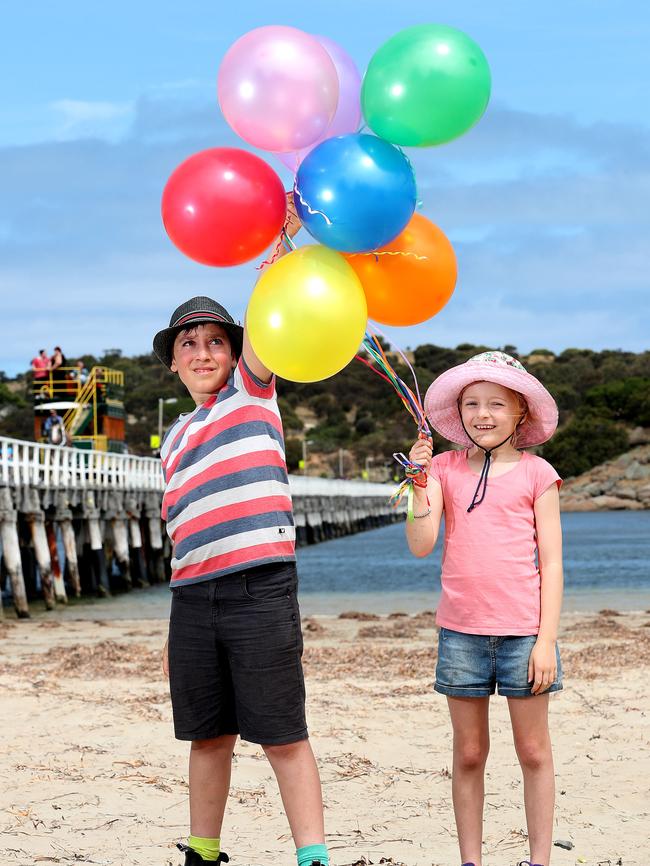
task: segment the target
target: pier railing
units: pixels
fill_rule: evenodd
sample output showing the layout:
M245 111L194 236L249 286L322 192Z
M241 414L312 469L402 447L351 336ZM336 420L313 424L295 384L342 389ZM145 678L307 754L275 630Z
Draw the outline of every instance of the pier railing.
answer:
M155 491L163 491L164 485L160 461L155 458L91 451L0 437L0 487L30 487L40 489L73 489Z
M164 481L159 458L135 456L97 451L87 451L73 448L0 437L0 487L30 487L40 489L78 489L140 491L164 491ZM289 475L292 496L347 497L389 497L393 487L385 484L297 475Z
M163 533L160 514L164 482L159 459L73 448L0 437L0 554L10 582L14 608L19 617L29 616L29 598L34 598L38 582L47 610L66 600L69 592L78 597L83 591L107 596L117 585L119 590L163 581L170 568L171 544ZM303 476L289 476L297 544L313 543L393 522L401 516L388 503L391 485ZM59 559L59 538L65 550L64 562ZM0 618L2 614L2 597L0 593Z

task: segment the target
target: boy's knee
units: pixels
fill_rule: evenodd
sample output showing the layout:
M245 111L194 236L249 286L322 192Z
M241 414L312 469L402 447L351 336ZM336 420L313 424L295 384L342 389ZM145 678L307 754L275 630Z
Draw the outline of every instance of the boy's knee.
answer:
M204 752L211 751L217 752L230 750L233 753L237 737L229 734L213 738L192 740L190 748L194 751L200 751Z
M262 747L269 760L279 759L283 759L287 760L302 755L305 751L310 749L309 741L306 739L295 742L279 745L266 745L262 744Z

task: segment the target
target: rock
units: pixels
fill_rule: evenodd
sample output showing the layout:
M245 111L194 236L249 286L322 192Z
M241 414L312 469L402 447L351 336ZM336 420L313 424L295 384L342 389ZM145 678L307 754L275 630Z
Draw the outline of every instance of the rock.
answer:
M650 464L642 464L635 460L629 465L624 474L624 478L631 480L645 480L646 478L650 478Z
M591 501L596 510L619 510L626 509L639 510L644 507L641 503L635 500L621 498L609 495L602 495L593 498Z
M561 493L561 507L563 511L590 511L650 508L650 445L641 445L618 457L593 468L580 476L566 480Z
M572 850L574 847L574 843L568 840L554 840L554 846L562 848L566 850Z
M579 489L580 495L592 496L596 496L605 492L605 485L600 481L594 481L583 486L585 487L573 488L576 493Z
M593 505L593 500L589 498L583 499L575 497L570 497L564 496L561 500L561 511L566 512L591 512L599 509Z
M618 467L626 467L630 465L634 460L634 456L632 452L626 452L613 460L610 465L614 465Z
M638 496L638 485L622 482L615 485L608 491L609 495L625 499L637 500Z
M650 428L644 428L639 426L632 430L629 435L629 441L631 446L650 444Z

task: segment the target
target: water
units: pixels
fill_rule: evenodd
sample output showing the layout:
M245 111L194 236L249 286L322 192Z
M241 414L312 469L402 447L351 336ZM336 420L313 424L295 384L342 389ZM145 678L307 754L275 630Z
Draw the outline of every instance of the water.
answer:
M401 611L411 613L436 607L440 591L441 539L430 557L417 559L408 552L402 523L298 549L301 609L303 614L337 614L346 610L386 613ZM650 609L650 511L627 512L567 513L562 515L564 543L565 589L564 610L594 611L607 607L621 609ZM171 595L165 585L121 595L108 601L87 600L57 608L56 616L65 619L138 619L167 618Z
M440 588L442 537L431 556L423 559L413 558L407 547L402 523L328 542L298 550L302 606L304 610L320 613L334 613L344 609L357 609L384 612L403 610L410 612L436 606ZM564 513L562 517L564 543L565 609L597 609L601 607L642 608L650 606L650 511L625 512Z

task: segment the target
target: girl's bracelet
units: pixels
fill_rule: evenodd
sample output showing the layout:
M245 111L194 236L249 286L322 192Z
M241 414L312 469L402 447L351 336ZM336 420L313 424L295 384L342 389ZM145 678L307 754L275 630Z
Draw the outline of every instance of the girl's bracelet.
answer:
M428 508L427 511L421 514L413 514L414 519L418 519L428 517L431 513L431 508Z

